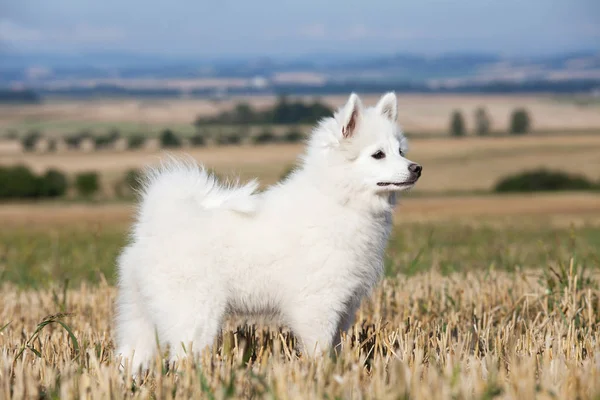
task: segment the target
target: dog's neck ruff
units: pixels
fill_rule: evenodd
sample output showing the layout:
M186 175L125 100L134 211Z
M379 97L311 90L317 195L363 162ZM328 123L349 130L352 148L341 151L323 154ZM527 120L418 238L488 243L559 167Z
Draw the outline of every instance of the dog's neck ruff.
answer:
M323 201L334 202L344 208L376 217L391 213L396 203L396 198L395 194L378 195L356 187L344 181L335 179L335 175L331 175L323 172L317 167L305 163L294 175L287 184L291 185L300 184L313 188L313 190L321 195Z

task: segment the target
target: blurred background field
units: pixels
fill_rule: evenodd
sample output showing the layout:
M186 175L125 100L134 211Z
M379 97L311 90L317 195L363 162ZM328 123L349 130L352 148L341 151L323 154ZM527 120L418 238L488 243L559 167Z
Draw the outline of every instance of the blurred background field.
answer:
M593 2L528 1L439 3L378 1L362 4L303 2L214 3L188 2L178 8L164 1L113 3L55 1L6 4L0 17L0 397L5 398L480 398L558 398L597 399L600 394L600 29L600 8ZM143 168L157 163L168 154L191 156L223 179L259 179L262 189L283 179L294 166L313 125L339 107L354 90L369 106L390 89L397 93L399 122L409 140L409 158L423 165L423 174L415 189L401 197L385 261L385 280L357 313L357 320L338 357L313 362L293 352L293 333L255 321L229 320L217 345L201 358L171 369L158 362L149 375L135 382L119 372L113 354L112 325L116 258L126 241L136 206L136 191Z

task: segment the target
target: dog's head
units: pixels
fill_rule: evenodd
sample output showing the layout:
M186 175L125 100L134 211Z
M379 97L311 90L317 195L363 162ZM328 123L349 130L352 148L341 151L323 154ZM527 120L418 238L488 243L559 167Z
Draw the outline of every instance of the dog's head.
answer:
M364 107L360 99L356 94L352 94L345 105L338 110L332 118L323 121L313 136L311 146L314 151L327 154L327 168L333 169L337 178L346 186L380 195L409 189L413 187L421 175L422 166L406 158L407 142L397 124L397 101L395 93L386 93L374 107Z

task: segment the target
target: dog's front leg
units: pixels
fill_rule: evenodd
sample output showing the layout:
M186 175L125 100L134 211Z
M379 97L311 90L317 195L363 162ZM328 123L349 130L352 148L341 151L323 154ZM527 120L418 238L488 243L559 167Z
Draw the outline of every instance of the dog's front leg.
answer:
M317 356L322 352L330 349L337 335L337 331L343 316L337 311L321 304L317 306L305 306L297 309L291 319L291 328L299 343L301 351L311 357Z
M345 333L353 326L355 321L356 313L361 303L359 298L355 298L350 301L344 313L341 317L337 328L333 344L335 352L339 352L341 348L342 336Z

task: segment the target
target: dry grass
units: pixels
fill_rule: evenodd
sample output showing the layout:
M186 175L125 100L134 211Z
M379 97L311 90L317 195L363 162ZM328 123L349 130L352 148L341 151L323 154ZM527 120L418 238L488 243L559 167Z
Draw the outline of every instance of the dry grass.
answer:
M0 131L11 128L24 129L35 127L42 128L48 133L63 133L66 126L76 127L78 123L98 124L99 128L106 129L112 126L120 126L129 130L147 130L159 125L181 126L191 124L198 115L209 115L230 108L239 101L246 101L258 108L265 108L273 104L276 98L269 96L237 98L217 103L209 100L160 99L156 100L128 100L50 101L41 105L19 106L0 106ZM597 105L582 106L570 101L558 101L550 96L518 95L429 95L402 94L399 97L399 118L406 130L416 132L438 132L447 130L450 115L453 110L458 109L464 112L468 123L472 122L474 110L480 106L486 106L490 114L494 130L506 130L510 114L515 107L525 107L530 111L535 129L547 130L600 128L600 115ZM322 99L333 107L338 107L346 100L346 96L327 96ZM365 104L373 104L378 100L378 96L364 96Z
M150 374L133 383L127 375L120 374L113 358L114 344L111 337L112 305L116 290L106 285L54 292L50 290L23 291L7 284L1 289L3 306L0 310L0 326L9 323L0 334L0 396L4 398L292 398L296 399L323 398L423 399L448 398L593 399L600 395L600 293L595 286L582 276L578 264L571 264L555 276L537 272L507 274L491 270L445 276L431 272L408 278L401 277L389 278L359 310L357 320L337 357L312 361L293 353L293 340L287 332L260 327L235 329L235 321L229 323L222 342L195 362L185 361L168 370L158 359ZM31 340L37 325L50 315L68 311L68 316L53 318L63 321L73 332L78 348L63 327L55 323L46 326Z
M64 220L42 219L66 211L64 207L16 205L0 207L0 235L0 312L0 398L114 398L255 398L492 399L552 399L598 399L600 395L600 261L597 254L600 238L598 202L586 194L544 195L526 201L539 209L525 208L522 196L504 198L484 197L445 198L449 211L431 199L411 199L402 207L386 257L386 278L357 313L357 321L336 357L309 360L293 351L294 337L284 328L241 324L245 321L229 320L216 346L196 360L186 360L168 368L158 358L150 373L134 381L120 372L114 357L112 326L114 297L114 260L125 239L130 205L74 206L72 215ZM573 221L567 204L585 200L591 207L578 227L553 226L548 221L547 213ZM424 216L454 212L461 222L409 222L420 206ZM495 215L494 201L513 214L506 222L469 214L474 208ZM7 224L11 215L20 214L15 225ZM562 198L562 207L549 206Z

